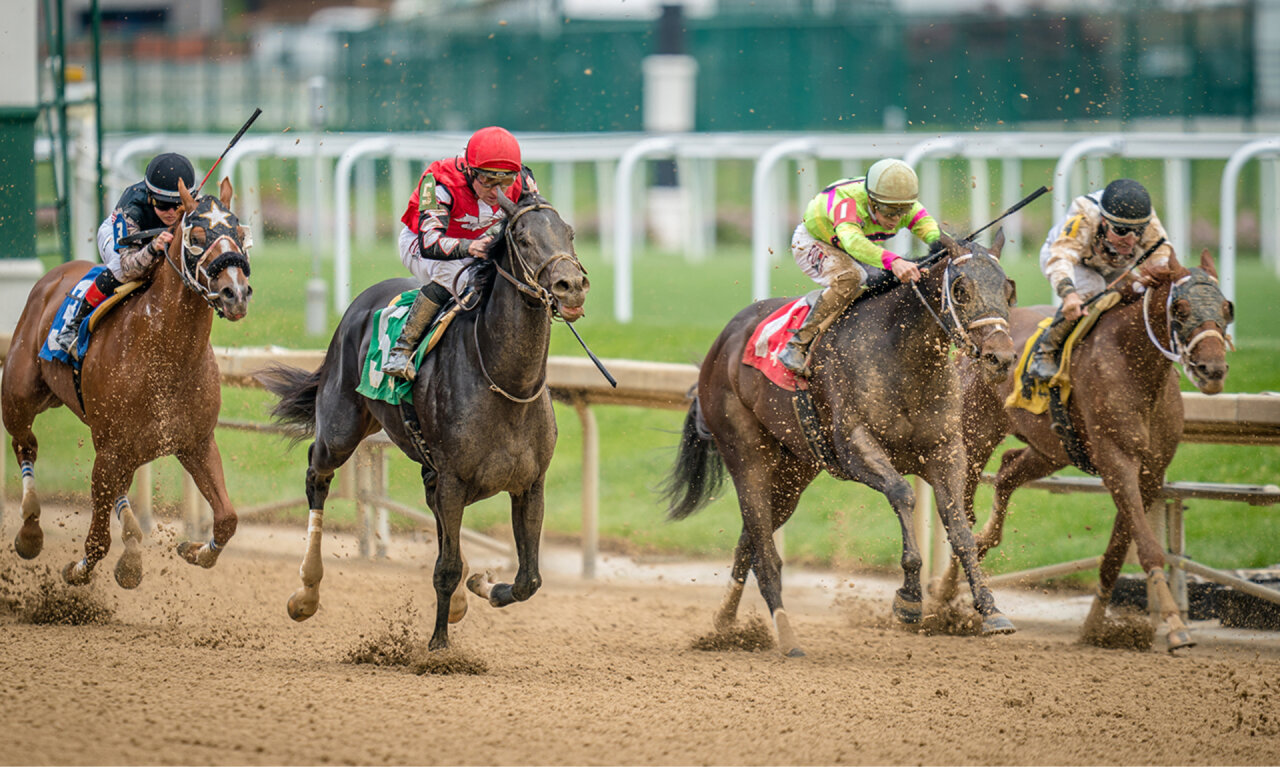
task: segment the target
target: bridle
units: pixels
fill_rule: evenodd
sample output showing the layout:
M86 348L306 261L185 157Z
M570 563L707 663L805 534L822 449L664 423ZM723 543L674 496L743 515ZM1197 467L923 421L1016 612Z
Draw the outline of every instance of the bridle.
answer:
M951 269L953 265L963 264L976 256L972 251L950 259L944 268L940 300L942 311L950 319L950 327L927 301L915 282L911 282L912 289L921 303L928 311L940 328L957 347L962 348L969 357L978 360L982 351L972 339L969 332L981 327L995 325L997 332L1002 332L1009 336L1009 324L1006 318L995 315L982 316L967 323L962 322L956 309L956 302L953 295L954 285L954 276ZM984 252L979 255L990 259L998 265L998 259L988 253Z
M184 210L180 223L180 263L175 263L167 247L164 252L165 260L179 276L184 286L198 294L221 319L226 317L218 303L219 293L213 287L213 281L222 270L233 265L240 266L247 276L249 272L249 262L245 251L252 246L251 242L243 244L237 240L234 229L229 224L225 225L226 231L222 232L210 243L204 246L197 245L190 240L194 224L187 224L188 213ZM222 252L212 264L205 264L219 242L224 240L229 241L235 250ZM192 266L189 256L199 256ZM210 207L217 207L221 213L222 208L211 201ZM216 231L214 227L205 227L208 232ZM227 216L231 215L230 211L224 211Z
M498 274L513 285L521 293L543 307L549 322L559 317L554 296L538 282L548 267L561 261L571 261L585 276L586 270L573 252L555 254L542 263L535 271L531 268L516 245L513 234L515 224L525 214L531 211L543 209L554 210L553 206L544 202L537 202L515 210L505 222L503 236L513 265L512 272L508 271L495 261L491 261ZM546 390L545 377L530 397L518 397L507 392L492 379L485 366L478 335L479 323L478 319L473 325L473 335L480 369L491 390L518 404L527 404L539 399Z
M1194 386L1196 383L1187 372L1187 366L1191 359L1192 352L1199 343L1207 338L1218 338L1229 351L1235 348L1230 335L1223 332L1216 327L1202 330L1184 344L1180 330L1183 323L1175 323L1172 309L1173 303L1197 285L1212 285L1216 290L1217 280L1208 274L1197 270L1190 270L1188 274L1172 282L1167 296L1165 309L1166 319L1166 331L1170 339L1169 348L1165 348L1155 336L1150 317L1150 307L1153 290L1147 290L1143 297L1143 318L1147 335L1154 347L1168 360L1178 365L1183 374ZM1198 326L1205 322L1201 321L1194 324Z

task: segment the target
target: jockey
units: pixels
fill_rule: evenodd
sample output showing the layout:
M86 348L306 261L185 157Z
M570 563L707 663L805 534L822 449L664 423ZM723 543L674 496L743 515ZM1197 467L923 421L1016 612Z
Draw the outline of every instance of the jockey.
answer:
M1061 347L1080 318L1086 313L1084 302L1103 292L1111 282L1140 264L1139 278L1146 281L1166 265L1173 251L1161 222L1153 210L1149 194L1142 184L1130 179L1117 179L1101 190L1075 198L1065 218L1050 230L1040 253L1041 269L1062 301L1052 325L1044 333L1027 366L1027 373L1033 378L1046 382L1058 372Z
M882 159L871 166L865 178L839 180L822 190L807 206L802 223L795 230L791 243L792 254L801 269L824 288L804 322L778 355L778 362L796 374L804 374L808 347L819 332L826 329L863 291L868 273L858 262L890 270L901 281L916 281L921 277L917 265L879 245L905 227L929 246L941 240L948 248L954 246L954 240L941 231L936 221L918 202L918 179L913 169L899 159Z
M195 186L194 169L187 157L174 153L164 153L153 158L147 167L144 179L125 190L113 211L99 226L97 241L101 261L108 267L88 290L73 319L63 327L56 341L64 349L74 350L78 328L87 316L122 284L140 278L147 273L157 258L162 257L173 237L171 232L165 231L153 239L132 244L121 244L122 238L143 231L163 227L172 227L179 217L179 203L178 179L182 179L190 191Z
M486 127L473 133L462 156L435 161L424 171L401 219L403 224L399 237L401 262L424 284L411 307L401 333L382 367L382 372L412 381L416 375L413 353L438 311L451 297L463 295L471 281L467 267L485 257L493 236L487 230L507 215L498 203L500 193L515 203L526 190L538 192L531 171L522 165L520 145L512 134L500 127Z

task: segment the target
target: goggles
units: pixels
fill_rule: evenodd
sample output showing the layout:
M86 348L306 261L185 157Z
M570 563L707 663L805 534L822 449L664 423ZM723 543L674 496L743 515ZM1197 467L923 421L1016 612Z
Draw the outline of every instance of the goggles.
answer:
M1120 224L1108 221L1108 225L1111 231L1118 237L1123 237L1132 234L1140 238L1147 227L1147 223L1133 224Z
M151 199L151 203L154 209L158 211L170 211L179 207L180 202L171 202L158 199L153 196Z
M872 203L877 212L887 218L900 218L908 214L914 206L912 203L894 204L878 202L873 200Z
M475 174L476 179L483 188L491 188L499 186L507 186L514 180L517 174L515 171L500 171L496 170L476 169Z

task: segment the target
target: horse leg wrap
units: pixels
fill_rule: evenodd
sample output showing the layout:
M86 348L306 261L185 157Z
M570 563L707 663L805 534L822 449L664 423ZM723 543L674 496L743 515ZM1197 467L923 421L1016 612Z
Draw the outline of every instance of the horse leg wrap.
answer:
M319 585L323 576L323 566L321 554L322 529L323 525L323 510L310 510L308 526L308 547L298 571L303 585L291 595L287 604L287 612L293 620L300 622L314 615L319 605Z
M1180 612L1169 588L1164 571L1160 568L1154 568L1148 572L1148 583L1155 594L1159 606L1161 617L1168 627L1169 631L1167 638L1169 652L1179 649L1194 646L1195 642L1192 638L1188 628L1182 619Z
M34 470L33 462L23 460L21 467L23 489L21 506L23 523L14 540L15 551L24 559L32 559L42 551L44 535L39 523L40 513L40 503L35 489Z

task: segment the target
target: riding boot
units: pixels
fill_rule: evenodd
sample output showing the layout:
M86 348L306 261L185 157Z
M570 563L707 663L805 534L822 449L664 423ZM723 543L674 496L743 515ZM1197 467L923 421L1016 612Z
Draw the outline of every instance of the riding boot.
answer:
M419 343L442 306L426 296L425 292L419 292L411 306L400 334L382 367L382 372L410 381L414 380L417 372L413 358Z
M1026 374L1039 382L1047 382L1059 372L1060 364L1061 348L1078 322L1065 320L1060 309L1052 324L1045 331L1035 348L1026 369Z
M809 347L815 337L829 326L863 289L858 285L851 296L842 302L829 286L821 292L800 328L792 332L793 336L778 354L778 362L797 375L807 375L806 361Z
M96 307L87 300L83 298L78 305L74 317L63 325L55 341L57 346L74 357L77 351L77 341L80 326Z

